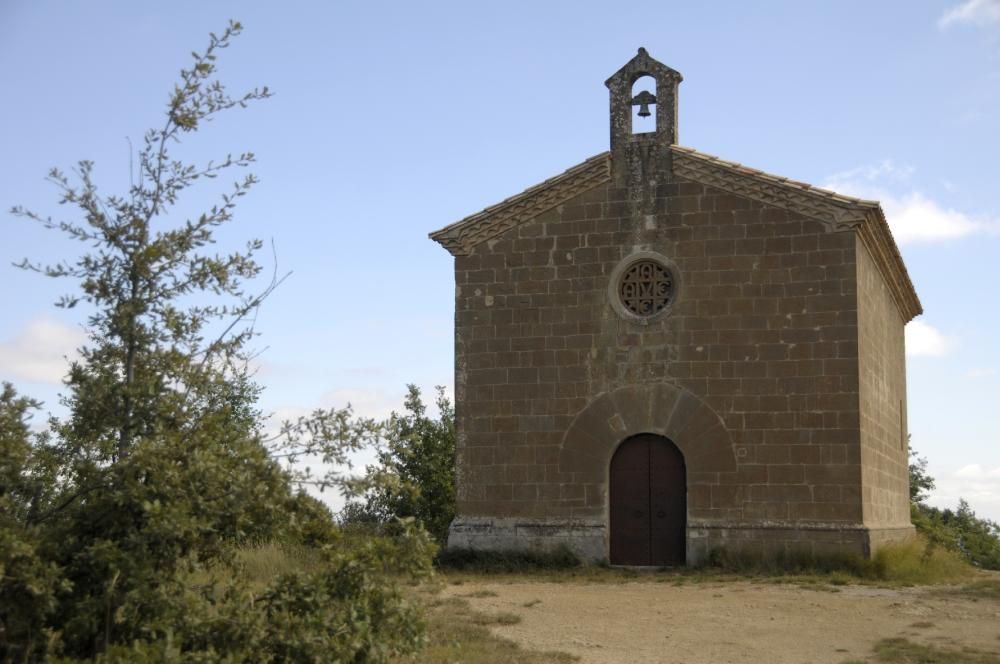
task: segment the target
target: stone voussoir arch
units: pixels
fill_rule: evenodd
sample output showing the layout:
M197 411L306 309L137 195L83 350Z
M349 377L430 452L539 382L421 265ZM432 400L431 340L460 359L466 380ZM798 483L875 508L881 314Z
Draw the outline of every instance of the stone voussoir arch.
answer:
M736 456L731 437L722 420L712 408L689 391L669 383L627 385L598 395L574 418L563 439L559 456L559 471L573 474L579 482L604 485L611 458L620 443L631 436L643 433L650 433L665 436L679 448L684 457L687 473L729 473L737 471Z

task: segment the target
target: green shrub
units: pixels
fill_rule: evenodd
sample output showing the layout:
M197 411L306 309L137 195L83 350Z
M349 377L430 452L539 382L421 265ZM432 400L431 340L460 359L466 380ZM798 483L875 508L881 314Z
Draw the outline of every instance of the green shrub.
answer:
M911 520L919 533L931 542L957 553L970 563L983 569L1000 570L1000 524L977 516L965 500L960 498L957 510L935 508L927 505L924 501L935 487L934 479L927 473L927 460L910 449L909 480L911 503Z
M86 249L69 259L46 264L23 262L19 267L75 282L76 290L60 299L61 307L86 306L87 340L65 379L65 418L51 420L45 433L32 434L26 422L33 405L5 385L0 400L0 662L50 661L197 662L240 661L381 661L420 645L422 626L398 585L428 575L435 547L412 521L397 521L393 538L351 538L338 531L326 506L294 489L303 482L344 488L348 481L332 471L316 479L294 462L316 456L336 465L358 448L369 423L352 426L350 409L320 411L283 426L279 435L269 439L257 403L260 389L247 374L255 311L280 280L275 279L255 295L249 286L262 270L253 255L263 244L252 239L241 252L215 253L215 230L233 219L236 205L257 181L251 174L225 187L217 205L171 224L168 217L183 190L254 162L252 152L205 164L185 164L174 155L176 144L220 113L270 96L265 87L232 98L215 76L217 56L243 28L235 21L184 69L169 96L165 120L146 133L135 155L136 176L126 192L112 196L98 190L91 161L79 161L72 178L53 168L49 177L65 206L60 222L17 206L13 213L86 244ZM310 546L321 553L305 570L279 571L282 560L265 561L261 551L238 569L237 551L252 542L280 542L292 548Z
M960 500L957 510L940 509L917 503L911 505L911 518L914 525L920 533L930 541L941 547L957 553L974 566L990 570L1000 570L1000 525L987 519L979 518L965 500Z
M56 638L56 633L47 626L47 620L57 608L57 594L67 590L67 585L55 563L40 556L41 528L26 523L35 496L44 489L42 473L31 473L33 444L41 442L30 432L29 421L38 404L29 399L19 396L11 385L5 383L0 388L0 662L21 662L39 658Z
M338 528L332 513L325 503L301 490L287 501L286 506L288 522L280 539L286 542L293 542L309 547L321 546L333 542L337 537Z
M437 419L428 417L419 388L410 384L402 413L393 413L389 419L379 424L377 433L384 448L379 455L378 465L367 468L369 479L378 480L375 487L367 492L362 501L349 503L339 515L342 523L363 524L369 528L378 525L391 529L396 518L414 517L441 544L446 543L449 526L455 514L455 412L442 387L437 388L436 406L439 412Z
M433 545L424 531L406 523L404 534L394 539L376 538L352 547L332 546L324 551L325 563L317 572L281 575L260 598L267 621L258 644L244 652L252 657L256 653L266 653L271 661L305 662L309 661L384 662L395 656L413 652L425 643L424 624L417 607L401 592L397 580L413 580L425 577L431 570L429 562Z

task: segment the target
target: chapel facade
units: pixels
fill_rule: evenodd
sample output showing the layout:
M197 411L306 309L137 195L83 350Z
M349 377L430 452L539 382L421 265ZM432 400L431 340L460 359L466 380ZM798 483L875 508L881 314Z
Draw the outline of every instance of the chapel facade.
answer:
M683 77L642 50L606 82L610 95L611 150L430 235L455 257L455 377L458 515L451 526L448 546L498 550L568 547L584 558L626 565L678 565L696 563L718 548L762 555L791 551L816 554L853 553L869 556L882 544L910 536L904 325L923 311L879 205L755 170L677 145L678 87ZM638 133L632 121L655 118L655 130ZM649 76L656 88L635 91Z

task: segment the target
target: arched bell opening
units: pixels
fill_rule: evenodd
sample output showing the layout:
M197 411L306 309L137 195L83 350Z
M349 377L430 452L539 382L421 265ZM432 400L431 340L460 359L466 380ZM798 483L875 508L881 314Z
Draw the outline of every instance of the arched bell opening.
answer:
M656 108L657 98L656 94L657 90L656 79L652 76L647 74L639 77L631 84L631 134L655 133L657 128L657 117Z
M611 564L634 566L682 566L685 562L687 513L687 490L686 467L683 455L677 446L665 436L645 433L626 438L618 447L611 458L609 473L609 557Z

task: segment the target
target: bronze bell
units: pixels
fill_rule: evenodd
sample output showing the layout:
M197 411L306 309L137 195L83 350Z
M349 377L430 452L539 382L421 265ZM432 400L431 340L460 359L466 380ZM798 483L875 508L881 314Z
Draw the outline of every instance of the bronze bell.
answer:
M649 117L651 113L648 105L656 103L656 97L648 91L644 90L633 97L632 102L631 102L633 106L637 105L641 106L638 112L638 117Z

